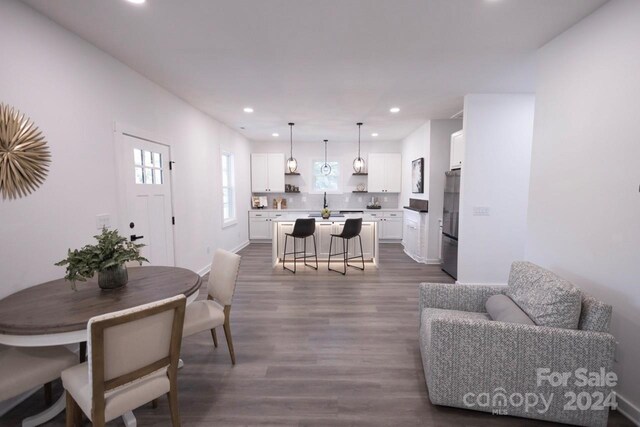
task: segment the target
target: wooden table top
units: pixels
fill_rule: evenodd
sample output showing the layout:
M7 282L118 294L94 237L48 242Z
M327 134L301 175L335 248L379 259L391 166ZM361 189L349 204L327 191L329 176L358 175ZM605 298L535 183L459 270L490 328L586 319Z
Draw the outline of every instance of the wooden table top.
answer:
M90 318L102 314L122 310L182 294L188 297L198 291L201 284L201 277L191 270L174 267L145 266L128 268L129 283L120 289L104 291L98 287L97 276L86 282L77 282L78 291L73 291L69 282L62 278L25 289L0 300L0 334L13 335L40 335L61 333L85 329Z

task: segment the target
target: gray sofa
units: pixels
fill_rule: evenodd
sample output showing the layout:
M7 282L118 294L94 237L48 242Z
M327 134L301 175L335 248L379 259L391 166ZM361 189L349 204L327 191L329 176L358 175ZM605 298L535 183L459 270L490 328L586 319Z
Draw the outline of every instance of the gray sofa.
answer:
M419 288L419 308L420 314L419 341L429 398L433 404L483 411L497 414L539 419L586 426L606 426L613 378L608 377L607 384L582 384L589 373L611 372L616 341L608 331L612 308L582 292L570 283L540 267L528 262L514 262L511 269L508 286L442 284L422 283ZM508 319L514 319L513 312L518 310L519 320L500 321L493 319L486 309L488 303L507 304ZM604 400L599 404L601 393ZM502 318L500 311L496 316Z

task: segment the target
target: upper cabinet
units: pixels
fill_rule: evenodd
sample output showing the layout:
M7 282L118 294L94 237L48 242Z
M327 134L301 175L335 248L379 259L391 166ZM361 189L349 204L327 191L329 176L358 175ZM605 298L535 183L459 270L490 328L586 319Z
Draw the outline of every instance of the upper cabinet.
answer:
M450 169L460 169L462 166L465 150L465 142L464 133L462 130L452 134L451 138L450 157Z
M285 180L284 171L285 157L283 153L255 153L251 155L251 174L252 192L257 193L280 192L284 192L285 188Z
M397 153L370 153L368 156L368 191L374 193L401 193L401 154Z

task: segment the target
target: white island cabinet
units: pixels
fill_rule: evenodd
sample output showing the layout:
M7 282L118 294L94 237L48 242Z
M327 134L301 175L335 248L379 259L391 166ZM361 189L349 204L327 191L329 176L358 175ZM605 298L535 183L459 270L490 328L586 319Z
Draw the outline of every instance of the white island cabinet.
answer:
M315 234L318 260L328 260L331 234L340 234L347 218L339 217L326 219L316 218L316 229ZM285 234L292 232L295 222L295 216L290 216L271 219L273 237L272 244L273 265L275 266L281 263L284 251ZM376 221L363 221L362 228L360 235L362 239L362 250L365 261L372 261L376 266L379 249L378 225ZM358 238L349 240L349 256L360 256L360 243ZM342 240L334 238L333 253L342 252ZM313 237L306 238L307 254L313 254ZM302 250L304 243L301 238L296 243L296 250ZM287 252L293 251L293 239L289 237ZM336 260L343 259L340 255Z

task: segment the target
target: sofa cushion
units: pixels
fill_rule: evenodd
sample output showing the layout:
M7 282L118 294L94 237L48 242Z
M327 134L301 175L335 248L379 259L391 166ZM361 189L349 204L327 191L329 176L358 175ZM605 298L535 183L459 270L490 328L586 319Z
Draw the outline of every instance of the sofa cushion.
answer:
M577 329L580 317L582 300L581 291L570 283L549 271L529 262L517 261L512 264L509 280L509 284L506 293L537 325L570 329Z
M612 306L604 303L598 300L592 296L582 291L582 307L578 329L599 332L609 332L609 328L612 311Z
M506 295L494 295L489 298L486 303L486 310L492 320L511 323L518 323L522 324L535 325L535 323L528 317L526 313L519 308L517 304Z

